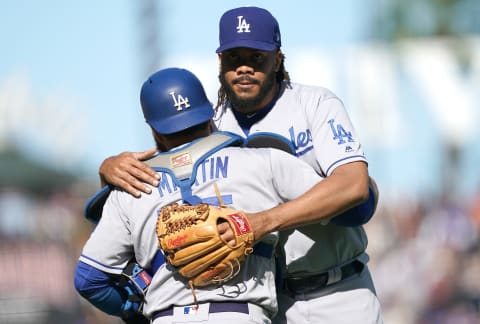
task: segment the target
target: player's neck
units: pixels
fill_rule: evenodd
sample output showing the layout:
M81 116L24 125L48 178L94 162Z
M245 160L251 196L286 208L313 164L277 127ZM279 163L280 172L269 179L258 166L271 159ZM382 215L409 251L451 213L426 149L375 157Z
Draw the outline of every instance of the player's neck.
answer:
M211 134L211 130L209 129L194 129L189 133L176 134L171 136L162 136L161 142L168 151L172 149L191 142L199 138L205 137Z

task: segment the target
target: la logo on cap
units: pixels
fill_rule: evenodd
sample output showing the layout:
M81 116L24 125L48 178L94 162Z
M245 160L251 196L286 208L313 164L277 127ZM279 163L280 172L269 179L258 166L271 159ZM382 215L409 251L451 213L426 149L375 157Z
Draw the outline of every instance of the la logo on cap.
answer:
M249 33L250 31L250 24L247 23L246 19L243 18L243 16L237 16L238 20L238 26L236 27L237 31L237 33L242 33L244 32Z
M174 103L174 107L179 111L183 110L184 107L185 108L189 108L190 106L190 105L188 97L186 97L184 98L180 93L176 98L174 90L173 92L169 92L169 93L172 98ZM182 105L184 105L184 106L182 109Z

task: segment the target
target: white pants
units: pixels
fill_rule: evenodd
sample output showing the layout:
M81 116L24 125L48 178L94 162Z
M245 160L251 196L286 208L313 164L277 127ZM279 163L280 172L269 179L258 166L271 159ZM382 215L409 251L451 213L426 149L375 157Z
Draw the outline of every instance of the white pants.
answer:
M361 274L355 275L325 288L313 292L291 296L283 290L278 293L279 312L272 322L276 324L324 324L383 324L380 304L377 298L372 279L367 267L365 267Z

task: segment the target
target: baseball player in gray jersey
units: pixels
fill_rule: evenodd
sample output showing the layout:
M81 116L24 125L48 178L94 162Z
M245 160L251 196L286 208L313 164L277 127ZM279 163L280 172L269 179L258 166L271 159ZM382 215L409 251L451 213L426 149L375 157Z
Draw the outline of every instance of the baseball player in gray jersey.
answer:
M278 22L267 10L256 7L241 7L225 12L220 21L220 45L217 50L220 63L220 87L217 109L217 125L219 129L249 136L259 132L274 132L289 139L295 148L297 157L311 165L324 180L320 182L299 198L263 212L249 215L250 222L260 236L276 230L281 230L279 247L283 248L285 266L283 274L277 278L279 311L274 323L382 323L381 310L368 267L367 238L362 225L368 221L375 210L378 194L374 181L369 177L366 158L357 134L341 100L328 89L303 85L291 82L284 66L285 57L281 50L281 38ZM103 162L99 170L103 181L116 184L137 195L139 190L145 191L138 180L155 183L155 179L147 165L139 161L149 156L152 152L134 153L125 152Z
M144 83L141 93L142 109L159 149L164 152L158 155L168 157L162 160L179 161L184 166L186 156L191 156L193 169L180 179L174 177L177 173L159 172L161 182L150 194L136 198L119 189L112 190L105 203L101 219L83 248L75 274L75 286L79 293L100 309L110 314L120 316L128 303L125 294L115 279L120 276L130 260L134 257L141 269L148 270L149 277L142 308L143 314L155 324L187 322L218 323L270 323L272 317L277 311L277 303L275 283L275 260L272 253L279 237L275 231L255 236L254 252L247 256L239 274L231 280L220 286L197 287L195 293L198 304L194 304L191 291L185 280L179 278L175 269L166 262L159 251L156 233L157 216L161 208L172 203L190 202L193 198L210 203L220 200L235 209L251 213L268 209L288 200L293 200L322 180L309 165L282 151L268 148L244 148L233 146L241 137L225 132L212 132L213 107L206 97L200 81L188 70L171 68L156 72ZM187 187L183 185L185 180L197 175ZM169 170L174 170L176 163L171 162Z

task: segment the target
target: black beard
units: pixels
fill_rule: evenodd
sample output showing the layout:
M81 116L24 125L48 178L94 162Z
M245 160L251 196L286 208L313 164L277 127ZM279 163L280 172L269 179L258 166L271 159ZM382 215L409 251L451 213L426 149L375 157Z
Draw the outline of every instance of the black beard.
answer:
M222 85L225 91L226 97L230 104L233 109L239 112L243 113L247 113L255 111L257 106L262 102L269 93L274 86L276 79L276 74L274 70L271 70L266 76L265 80L263 84L261 84L256 80L251 79L247 76L248 77L241 77L235 80L234 80L233 84L238 83L241 79L246 79L255 84L260 84L260 89L258 95L252 98L246 99L239 98L235 93L230 86L226 81L223 72L221 72L219 77L221 85Z

